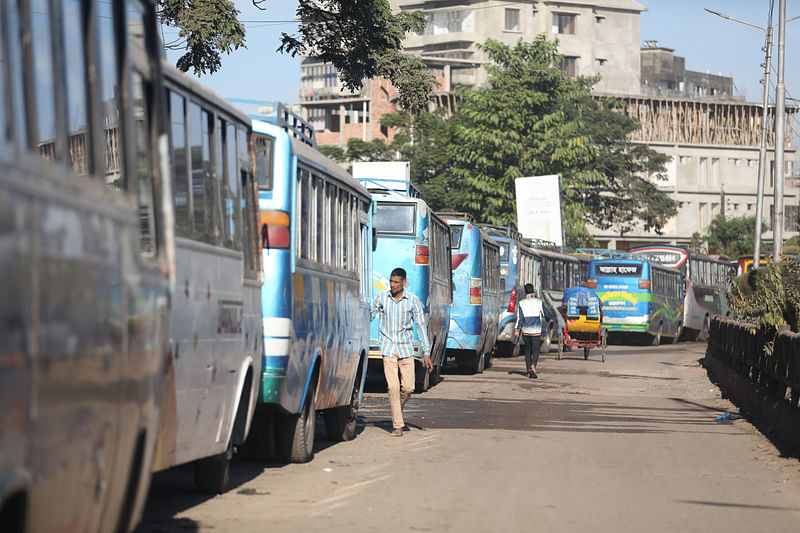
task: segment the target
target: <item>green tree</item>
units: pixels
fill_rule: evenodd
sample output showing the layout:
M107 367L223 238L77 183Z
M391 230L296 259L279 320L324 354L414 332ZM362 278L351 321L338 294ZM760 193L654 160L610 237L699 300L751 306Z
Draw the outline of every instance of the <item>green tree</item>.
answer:
M402 41L408 32L422 30L426 24L422 12L411 12L403 11L393 14L388 0L299 0L297 15L303 22L296 35L283 34L279 51L293 55L300 54L317 58L334 66L338 70L340 80L348 90L360 90L365 79L386 78L392 81L399 94L399 102L402 108L418 112L427 106L429 96L436 86L436 82L419 57L402 52ZM266 0L253 0L256 5L261 5Z
M364 80L379 77L390 79L398 91L400 107L416 112L425 109L430 94L437 86L434 76L428 71L421 59L416 56L402 52L402 41L408 32L422 30L426 23L421 12L405 12L393 13L388 0L298 0L297 16L303 21L295 35L283 33L277 50L294 56L300 54L319 59L336 67L344 87L354 91L362 88ZM221 67L221 53L229 54L234 50L245 46L245 27L236 19L239 12L231 0L157 0L159 17L163 23L179 29L179 38L165 45L169 48L187 51L177 62L177 67L185 72L192 68L197 75L216 72ZM283 0L251 0L254 5L266 11L269 3Z
M708 245L708 253L723 254L735 260L744 255L752 255L754 250L755 228L755 216L728 217L721 214L714 217L706 232L704 238Z
M568 78L555 65L559 60L556 43L541 35L531 42L519 41L513 48L491 39L481 46L491 61L487 68L489 86L461 93L462 101L454 118L451 149L452 173L459 186L452 196L458 208L470 212L482 221L507 225L516 223L515 182L517 177L556 174L562 175L562 193L568 246L582 245L589 241L586 223L606 228L617 224L624 232L637 225L658 231L676 211L675 202L640 174L649 170L655 177L664 172L665 157L646 147L630 143L625 136L637 126L635 122L614 111L613 103L591 98L590 91L599 78Z
M185 72L193 69L196 75L216 72L221 66L221 52L229 54L235 49L245 46L245 28L237 19L239 12L232 1L226 0L158 0L158 16L164 24L179 28L179 38L170 43L165 43L166 47L177 50L186 49L186 53L178 59L176 67Z
M405 111L384 115L381 120L381 125L390 128L396 128L392 146L398 154L399 160L410 161L410 181L418 188L422 197L433 210L450 210L453 206L450 200L451 193L458 188L450 171L449 147L451 143L451 121L447 120L446 109L440 108L433 112L425 112L414 114Z

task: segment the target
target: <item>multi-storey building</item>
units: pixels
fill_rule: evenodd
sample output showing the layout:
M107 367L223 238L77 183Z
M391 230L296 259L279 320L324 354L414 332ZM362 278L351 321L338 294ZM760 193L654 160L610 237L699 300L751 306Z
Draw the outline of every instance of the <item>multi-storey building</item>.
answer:
M560 50L564 55L561 67L571 76L601 74L603 78L596 87L598 91L610 94L638 94L640 84L639 45L639 16L644 7L634 0L560 1L504 0L390 0L393 10L422 11L428 23L422 32L409 34L404 42L404 49L421 57L439 81L440 89L434 97L438 105L454 106L453 93L455 86L479 87L486 82L485 55L477 46L492 38L513 46L519 39L532 40L541 32L559 40ZM344 144L352 136L367 141L378 138L390 140L392 132L380 127L380 117L396 110L396 90L384 80L366 80L362 90L354 94L344 90L333 67L311 58L304 58L301 64L300 106L304 116L317 130L319 144Z
M434 97L435 105L455 106L453 95L455 86L479 87L487 82L485 54L477 47L491 37L512 46L520 39L531 40L541 33L558 40L563 57L560 66L569 76L600 74L601 79L594 88L595 95L620 97L627 103L626 112L640 121L641 129L633 139L673 157L667 168L668 180L657 184L678 202L680 214L668 223L661 236L653 232L633 231L620 236L619 231L593 228L593 234L601 243L617 249L644 242L690 243L694 233L703 233L714 216L721 213L731 216L754 215L761 123L761 106L733 99L732 78L685 70L685 59L649 40L641 47L640 18L646 7L632 0L390 0L394 10L421 10L428 23L422 32L409 35L404 42L404 49L421 57L438 79L441 87ZM359 93L344 92L332 67L306 57L301 66L301 108L306 119L316 128L318 143L344 145L349 138L391 140L392 132L380 126L380 117L396 110L396 90L385 80L367 80ZM797 180L786 179L786 236L797 230ZM770 217L772 186L768 175L763 218ZM788 166L798 159L797 151L787 139L785 154ZM788 107L786 116L798 119L797 108ZM767 158L773 160L772 143Z
M659 189L669 193L678 203L678 214L668 222L661 235L639 229L622 234L614 228L603 230L592 227L591 232L603 248L621 249L655 242L682 245L691 245L693 235L704 233L713 218L720 214L730 217L755 216L759 152L761 140L762 108L760 104L732 101L640 96L622 97L625 103L624 112L638 120L641 126L632 136L632 140L644 143L656 150L672 157L666 168L666 180L654 181ZM764 239L772 239L772 216L774 200L774 112L768 115L767 157L762 218L766 221ZM787 178L784 190L785 238L798 232L798 189L794 179ZM784 143L785 176L789 176L791 164L798 161L798 153L788 136ZM799 116L797 106L787 106L785 118L787 122L796 122Z

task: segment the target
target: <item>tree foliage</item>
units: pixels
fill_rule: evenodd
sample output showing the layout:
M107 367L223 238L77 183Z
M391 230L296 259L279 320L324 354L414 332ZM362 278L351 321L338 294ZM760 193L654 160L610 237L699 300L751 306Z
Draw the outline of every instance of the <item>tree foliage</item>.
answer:
M283 33L279 51L293 55L300 54L316 58L332 65L337 69L342 84L348 89L354 91L360 90L365 79L386 78L392 81L399 94L399 102L402 108L417 112L425 109L430 94L436 86L435 78L428 71L419 57L402 52L402 41L408 32L422 30L426 24L422 12L406 12L392 13L388 0L299 0L297 15L303 22L295 36ZM256 5L263 4L263 0L253 0Z
M185 72L193 69L196 75L216 72L221 66L221 52L229 54L235 49L245 46L245 28L237 19L239 12L232 1L226 0L158 0L158 15L164 24L179 28L179 38L173 42L164 44L170 49L185 49L186 53L178 59L176 67Z
M708 253L723 254L729 256L733 261L744 255L752 255L754 250L755 228L756 217L752 216L730 217L721 214L714 217L706 231L704 238L708 245ZM766 251L764 242L761 250Z
M623 233L637 226L658 231L676 211L674 201L641 175L649 170L656 175L664 172L666 157L646 147L629 142L625 136L637 126L635 122L613 110L613 104L591 98L590 91L597 78L568 79L558 67L557 43L541 35L531 42L519 41L513 48L490 38L482 48L490 59L488 87L463 91L452 132L452 173L461 187L453 199L460 208L487 222L505 225L516 223L515 182L517 177L561 174L568 246L583 245L587 239L586 223L603 228L618 226Z

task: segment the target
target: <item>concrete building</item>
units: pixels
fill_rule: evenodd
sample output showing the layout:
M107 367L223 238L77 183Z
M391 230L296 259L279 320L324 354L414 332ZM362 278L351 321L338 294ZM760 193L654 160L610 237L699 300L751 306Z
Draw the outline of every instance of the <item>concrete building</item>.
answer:
M685 70L685 59L650 40L641 45L640 18L646 7L632 0L390 0L394 10L422 10L428 24L422 33L409 35L404 42L405 50L421 56L441 84L432 105L455 107L454 90L455 86L479 87L486 82L485 56L476 46L491 37L512 46L520 39L531 40L541 33L559 41L559 51L565 56L560 66L569 76L601 74L602 78L594 89L595 95L621 97L626 103L626 112L640 121L641 129L633 139L673 157L668 166L668 180L658 185L677 199L680 214L666 226L662 235L637 231L621 236L618 231L593 228L593 234L602 244L621 249L633 244L656 242L688 244L695 233L703 233L714 216L721 213L731 216L754 215L761 123L761 105L734 100L732 78ZM343 92L333 68L308 58L301 64L301 92L299 105L306 119L316 128L318 143L344 145L349 138L392 140L392 132L380 127L380 117L396 110L396 91L386 80L367 80L359 94ZM786 237L797 231L798 180L786 178ZM798 160L797 150L788 140L786 146L787 169ZM767 179L764 218L770 217L772 185ZM787 116L797 120L797 107L788 107Z
M559 41L564 58L561 67L571 76L600 74L604 76L595 90L607 94L638 94L640 82L639 45L639 16L644 7L634 0L560 1L503 0L391 0L392 9L422 11L428 24L423 32L409 35L404 43L405 50L422 57L441 85L433 104L454 107L454 90L456 86L478 87L486 83L485 56L476 46L492 38L513 46L519 39L532 40L541 32ZM383 80L367 80L361 92L353 93L344 90L333 67L311 58L304 58L301 65L300 107L304 117L316 128L318 143L344 145L352 136L367 141L375 139L391 140L392 132L381 128L379 122L384 114L396 111L394 88Z
M674 55L674 49L659 47L656 41L645 41L640 53L641 63L641 94L656 96L701 98L708 97L720 99L734 99L733 88L733 79L729 77L698 72L685 69L685 58Z
M631 138L673 158L666 168L667 179L655 182L659 189L668 192L678 203L678 214L667 223L662 235L636 230L622 234L613 228L606 230L591 228L591 233L603 248L622 249L652 243L689 245L694 234L703 234L714 217L720 214L730 217L755 216L759 152L761 138L762 110L760 104L737 101L715 101L684 98L661 98L642 96L624 97L626 115L639 119L640 127ZM785 229L783 237L788 238L798 232L798 189L795 179L790 178L790 168L798 159L798 150L788 136L784 145L786 185L784 189ZM766 221L764 239L772 239L771 223L774 193L774 112L768 116L767 159L769 165L765 179L762 219ZM789 123L798 119L798 107L787 106L785 120Z

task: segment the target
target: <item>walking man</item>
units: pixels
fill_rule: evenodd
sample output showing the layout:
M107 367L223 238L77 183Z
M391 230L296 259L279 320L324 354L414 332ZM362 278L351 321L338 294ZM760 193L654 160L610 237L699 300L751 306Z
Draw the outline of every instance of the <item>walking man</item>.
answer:
M515 337L519 337L521 332L524 343L526 371L529 378L539 378L535 367L538 362L541 340L542 326L544 315L542 301L535 296L534 286L529 283L524 286L526 297L520 301L518 308L518 317L515 329Z
M380 348L388 391L393 429L391 435L401 437L405 426L403 418L403 407L410 397L414 389L415 377L413 338L413 329L416 324L427 371L433 371L423 307L418 297L405 289L406 281L406 270L396 267L391 273L389 283L391 287L374 298L371 317L380 316L379 330Z

